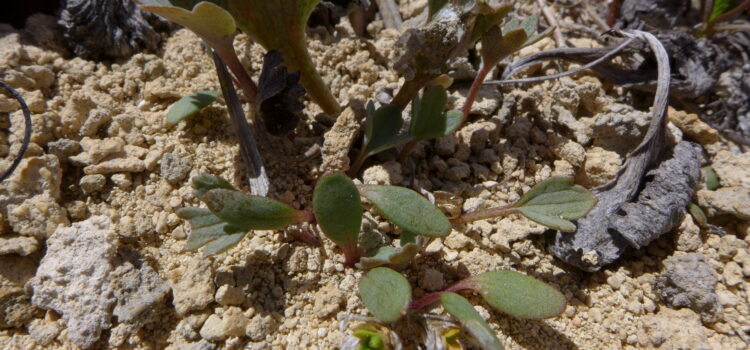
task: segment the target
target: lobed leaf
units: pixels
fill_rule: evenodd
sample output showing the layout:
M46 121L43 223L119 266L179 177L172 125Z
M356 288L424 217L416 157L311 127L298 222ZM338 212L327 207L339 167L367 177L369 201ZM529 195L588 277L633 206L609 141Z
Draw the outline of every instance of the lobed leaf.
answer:
M373 316L382 322L387 323L393 322L397 320L405 313L411 298L411 288L406 278L397 272L391 269L383 267L378 267L371 270L363 276L359 283L359 290L360 296L364 304Z
M219 91L202 91L183 97L171 106L167 116L167 122L170 124L175 124L194 115L217 99L219 95Z
M226 9L215 3L207 1L185 0L138 0L143 10L151 12L188 28L194 32L218 51L232 49L232 39L236 33L237 27L233 17Z
M395 105L384 105L376 110L371 102L367 105L367 116L365 122L365 132L364 151L368 154L374 154L390 148L395 147L408 141L408 137L399 134L403 123L401 113L401 109Z
M199 208L189 207L177 210L176 214L181 218L189 220L191 227L191 231L186 243L186 250L193 251L202 247L208 245L204 251L204 256L208 256L222 252L234 246L248 233L240 230L227 232L228 224L207 209Z
M565 232L571 232L575 230L575 225L570 220L583 217L596 205L597 199L593 194L581 186L573 185L573 179L564 177L553 177L537 185L524 195L513 207L528 218L540 224Z
M564 295L551 286L532 277L513 271L492 271L467 279L466 284L480 293L488 303L499 310L518 318L539 319L557 316L565 310L566 302Z
M440 298L442 304L446 311L459 320L463 326L473 337L484 350L502 350L504 347L491 328L481 316L474 308L470 302L460 295L449 292L441 293Z
M201 198L212 213L234 227L238 230L276 230L300 222L303 218L300 212L280 202L268 198L244 194L238 191L218 188L207 191Z
M394 186L364 185L359 187L360 193L372 202L373 204L384 217L406 231L415 234L432 237L445 237L451 232L451 224L442 212L429 201L416 192L407 188Z
M345 175L340 173L327 175L320 179L314 191L313 200L313 209L317 222L326 236L343 248L356 249L363 213L359 193L353 181Z

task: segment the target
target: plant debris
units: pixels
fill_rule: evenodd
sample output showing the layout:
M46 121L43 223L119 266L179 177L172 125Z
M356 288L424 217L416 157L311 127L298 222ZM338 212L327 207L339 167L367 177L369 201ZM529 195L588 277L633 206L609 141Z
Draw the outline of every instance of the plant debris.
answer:
M263 67L258 84L259 91L256 102L260 105L260 114L267 131L274 135L281 135L289 133L295 129L303 115L304 104L302 100L305 95L305 89L300 83L301 72L288 73L281 51L272 50L265 54Z

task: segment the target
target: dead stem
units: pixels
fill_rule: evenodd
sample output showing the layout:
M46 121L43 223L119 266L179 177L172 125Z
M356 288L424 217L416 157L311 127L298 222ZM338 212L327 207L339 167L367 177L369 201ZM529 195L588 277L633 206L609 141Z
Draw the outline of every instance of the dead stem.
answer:
M396 4L394 0L375 0L379 9L384 24L386 28L391 29L400 29L402 23L402 19L400 14L398 5Z
M560 28L559 22L553 8L548 7L545 0L537 0L537 3L540 7L545 18L550 26L555 27L553 33L555 40L557 48L563 47L567 47L564 37Z

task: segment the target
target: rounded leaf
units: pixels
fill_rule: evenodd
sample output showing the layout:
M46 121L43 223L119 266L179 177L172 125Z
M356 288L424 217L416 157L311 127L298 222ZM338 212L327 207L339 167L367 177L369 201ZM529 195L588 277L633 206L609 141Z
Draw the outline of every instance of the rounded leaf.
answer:
M575 219L585 216L597 203L596 197L585 188L573 184L573 179L566 177L553 177L537 185L528 192L515 204L514 208L528 218L543 225L563 231L569 232L575 230L575 226L569 220Z
M253 230L270 230L279 229L301 221L302 217L298 211L283 203L268 198L244 194L238 191L219 188L207 191L201 199L205 202L207 206L212 213L237 229L242 231Z
M383 267L379 267L371 270L363 276L359 283L359 290L360 296L364 304L373 316L382 322L387 323L396 321L405 313L411 298L411 288L406 278L397 272L391 269Z
M344 174L338 173L324 176L316 186L313 197L313 209L318 224L325 235L340 246L349 246L356 245L360 230L363 214L359 193L353 181Z
M175 124L185 119L194 115L217 99L220 93L216 91L202 91L183 97L171 106L167 116L167 122L170 124Z
M532 277L513 271L491 271L469 279L474 285L472 289L477 290L489 304L502 311L515 317L530 319L541 319L556 316L564 311L566 304L566 300L563 294L551 286Z
M387 219L410 233L433 237L445 237L451 232L451 225L448 219L436 206L416 192L408 188L393 186L366 185L360 187L361 194L372 202L381 214Z
M470 302L460 295L449 292L441 293L440 298L442 304L446 311L459 320L459 321L481 346L483 349L494 350L502 350L504 347L491 328L481 316L474 308Z

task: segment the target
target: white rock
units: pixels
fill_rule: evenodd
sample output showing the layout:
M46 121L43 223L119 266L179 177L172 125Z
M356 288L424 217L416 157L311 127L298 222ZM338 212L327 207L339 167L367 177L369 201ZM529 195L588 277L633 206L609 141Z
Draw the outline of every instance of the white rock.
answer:
M18 236L12 237L2 236L4 237L0 237L0 255L15 254L23 256L26 256L34 252L38 249L38 242L35 238L31 237Z
M94 216L85 221L74 223L72 227L58 228L47 242L47 252L42 260L34 278L29 281L28 286L33 292L32 303L37 307L53 310L60 314L67 323L67 335L69 340L80 347L86 349L95 343L99 338L102 330L110 327L111 309L115 301L109 285L109 274L112 270L111 260L115 254L117 238L110 219L104 216Z
M213 282L213 272L209 261L199 258L194 258L174 271L170 277L171 284L174 296L173 301L176 311L178 315L184 315L193 310L200 310L206 307L214 300L215 286Z

